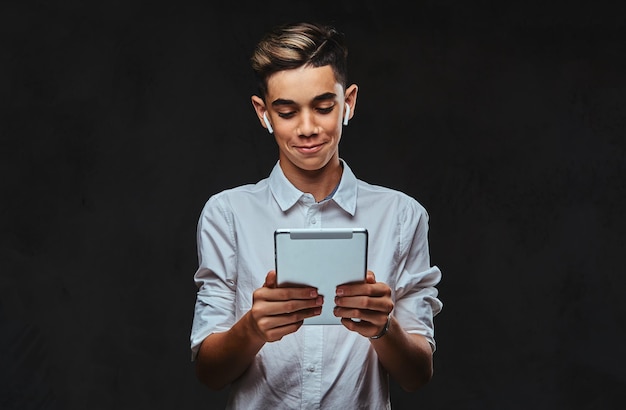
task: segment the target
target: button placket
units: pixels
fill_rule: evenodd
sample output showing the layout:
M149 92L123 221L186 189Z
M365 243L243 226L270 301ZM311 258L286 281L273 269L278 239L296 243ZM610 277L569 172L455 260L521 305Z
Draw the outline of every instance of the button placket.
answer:
M315 204L308 208L306 220L308 226L312 228L319 228L320 226L320 220L319 205Z

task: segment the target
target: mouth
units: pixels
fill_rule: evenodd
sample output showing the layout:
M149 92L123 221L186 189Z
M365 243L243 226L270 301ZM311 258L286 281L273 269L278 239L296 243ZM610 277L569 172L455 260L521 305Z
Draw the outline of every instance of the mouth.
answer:
M307 145L295 146L293 147L299 152L305 154L312 154L317 152L321 150L324 145L324 143L320 143L320 144Z

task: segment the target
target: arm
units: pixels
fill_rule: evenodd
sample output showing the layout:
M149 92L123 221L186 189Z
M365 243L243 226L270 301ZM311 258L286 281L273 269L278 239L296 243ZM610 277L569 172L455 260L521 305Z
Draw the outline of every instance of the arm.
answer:
M430 381L433 371L431 346L423 336L407 333L392 315L388 332L382 337L378 339L371 339L372 345L376 351L380 362L390 375L405 391L412 391L417 389ZM386 324L389 316L394 307L389 286L381 282L376 282L374 272L368 271L365 284L338 286L337 291L335 316L343 318L342 322L345 327L366 337L371 337L380 333ZM348 318L360 318L361 322L356 322Z
M214 333L206 337L200 347L196 361L196 372L199 380L212 389L221 389L235 380L250 366L256 355L266 342L271 342L279 340L284 336L298 330L302 325L304 319L320 314L323 300L314 288L307 287L301 288L276 288L276 275L275 271L270 271L266 277L264 285L253 293L253 303L251 309L227 331L219 333Z
M410 334L405 331L396 320L392 317L388 333L383 338L370 340L377 353L379 360L383 366L405 391L412 391L416 390L429 382L433 373L432 350L431 346L424 336L416 334Z

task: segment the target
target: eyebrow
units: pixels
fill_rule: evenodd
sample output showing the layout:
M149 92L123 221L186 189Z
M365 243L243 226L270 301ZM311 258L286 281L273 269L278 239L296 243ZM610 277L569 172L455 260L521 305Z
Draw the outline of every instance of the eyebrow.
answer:
M280 98L273 101L272 101L271 105L275 107L279 106L288 105L296 105L295 101L287 99L282 99ZM336 94L331 92L327 92L317 96L313 98L313 101L321 101L333 99L336 97Z

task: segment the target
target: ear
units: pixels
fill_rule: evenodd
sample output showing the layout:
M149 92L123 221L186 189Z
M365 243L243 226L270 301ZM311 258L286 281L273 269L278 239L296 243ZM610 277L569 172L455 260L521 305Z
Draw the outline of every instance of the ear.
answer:
M358 92L358 87L355 83L347 87L344 96L344 100L347 107L345 107L346 110L344 114L344 119L343 121L344 125L347 125L349 119L351 119L354 115L356 107L357 96Z
M258 118L262 126L267 129L270 133L274 133L269 120L267 117L267 111L266 106L262 98L254 95L250 98Z

